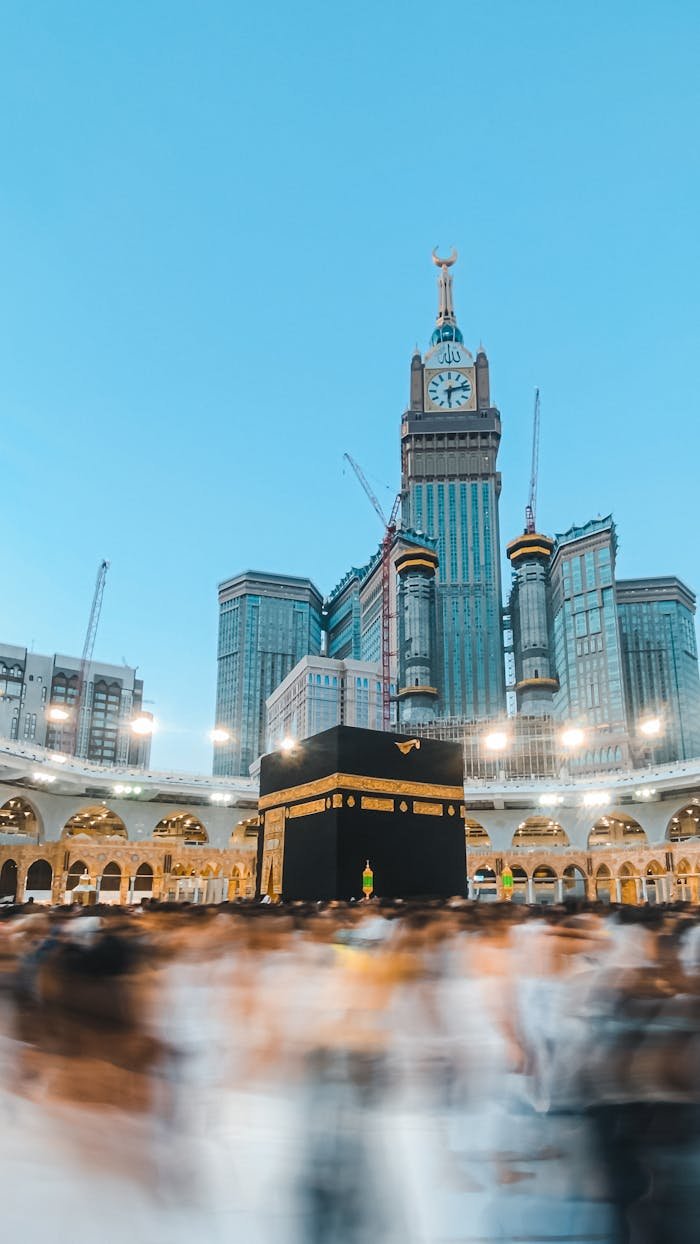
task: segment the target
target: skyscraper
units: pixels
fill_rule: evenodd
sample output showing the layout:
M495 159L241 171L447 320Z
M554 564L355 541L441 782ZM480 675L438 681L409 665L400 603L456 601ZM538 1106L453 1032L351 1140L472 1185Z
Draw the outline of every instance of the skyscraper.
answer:
M397 693L398 713L392 704L392 719L405 722L434 717L437 694L435 683L435 615L434 578L437 559L433 541L402 528L396 533L390 553L389 622L391 659L390 684L392 696ZM332 592L325 605L326 653L329 658L381 663L382 611L383 599L382 560L380 549L364 567L351 569Z
M214 760L214 773L224 775L245 775L265 748L265 702L303 656L321 653L322 597L310 579L248 571L219 584L219 628L216 725L231 732L229 742L217 747Z
M401 435L402 464L403 526L435 539L438 558L436 589L438 716L473 718L495 716L505 710L505 693L498 502L502 485L496 462L501 435L500 414L491 403L488 358L480 346L475 359L466 347L454 313L451 268L457 258L455 251L448 260L432 255L439 270L438 284L439 300L436 325L426 354L415 353L411 362L409 407L403 417Z
M620 764L627 759L626 709L623 684L621 651L614 581L617 542L614 521L608 515L556 535L550 566L550 581L553 635L551 649L559 687L554 697L554 715L563 720L601 729L590 734L591 744L600 764Z
M616 593L630 734L640 743L638 725L645 718L658 716L661 720L661 732L658 740L646 739L647 748L654 760L659 762L690 758L700 755L700 687L694 617L696 596L675 576L642 579L619 580L616 585Z

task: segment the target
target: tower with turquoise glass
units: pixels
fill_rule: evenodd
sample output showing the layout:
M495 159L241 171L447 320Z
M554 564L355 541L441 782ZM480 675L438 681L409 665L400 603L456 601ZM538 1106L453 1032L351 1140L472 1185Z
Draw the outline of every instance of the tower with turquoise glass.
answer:
M403 526L434 540L437 556L435 591L437 640L435 669L438 716L468 719L492 717L505 712L505 688L500 555L499 500L502 480L496 464L501 435L500 411L491 403L488 358L481 345L474 356L466 346L455 316L451 270L457 258L456 250L447 259L432 253L438 272L438 315L426 354L416 351L411 359L409 403L401 427Z

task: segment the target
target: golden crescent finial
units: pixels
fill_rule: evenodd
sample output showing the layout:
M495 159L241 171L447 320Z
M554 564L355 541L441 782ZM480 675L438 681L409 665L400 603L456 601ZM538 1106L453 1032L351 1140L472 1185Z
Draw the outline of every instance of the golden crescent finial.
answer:
M450 267L456 262L458 255L456 248L452 247L452 255L448 258L440 258L437 254L437 247L435 247L432 252L432 258L435 265L439 267Z

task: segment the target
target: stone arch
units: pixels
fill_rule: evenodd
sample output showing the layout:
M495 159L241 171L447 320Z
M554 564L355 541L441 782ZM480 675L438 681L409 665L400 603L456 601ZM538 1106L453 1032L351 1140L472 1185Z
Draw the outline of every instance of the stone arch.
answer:
M598 868L595 875L595 885L596 899L601 902L610 904L612 898L612 889L613 883L610 870L607 865L601 864Z
M207 831L200 819L190 810L171 812L160 820L153 831L153 840L158 841L168 841L181 845L200 845L207 844L209 840Z
M513 864L509 864L513 879L513 892L512 901L522 903L527 902L528 894L528 875L525 869L520 862Z
M81 876L87 871L87 864L81 859L73 860L68 870L66 885L66 891L72 891L78 883Z
M520 823L513 837L512 847L525 846L570 846L568 836L560 824L549 816L543 815L532 815Z
M476 848L487 850L492 847L490 836L483 826L477 821L472 818L467 816L465 819L465 837L467 847Z
M668 823L665 836L666 840L682 842L691 838L700 837L700 805L693 803L689 803L677 811L671 818Z
M618 874L620 895L620 902L626 905L634 905L638 902L637 877L634 867L630 862L626 862L621 867Z
M644 871L644 887L646 902L653 905L666 901L666 870L655 858L648 862Z
M677 896L681 901L698 902L699 884L700 880L691 865L688 859L684 857L677 864L675 869L677 881Z
M571 863L564 868L562 875L564 893L564 897L570 899L582 899L586 897L586 877L582 868L578 864Z
M64 826L61 837L64 838L91 840L95 839L108 840L122 840L128 838L126 826L120 817L104 803L84 807L70 817Z
M228 901L234 901L242 896L242 890L243 880L242 871L239 865L234 865L232 868L228 888Z
M146 894L152 894L154 881L154 869L149 863L145 862L139 865L136 870L133 886L134 893L138 893L142 896Z
M38 843L43 838L43 827L38 811L30 801L23 796L13 796L0 807L0 833L11 834L20 834Z
M546 864L536 866L532 874L532 887L533 899L535 903L553 903L557 896L557 878L554 868Z
M17 897L18 870L16 861L10 858L5 860L0 871L0 898L10 898L15 902Z
M612 811L602 815L593 826L588 836L588 847L593 848L606 846L633 845L641 846L646 845L648 841L646 833L637 820L627 813L620 811Z
M119 895L121 885L122 871L120 865L114 861L110 861L103 869L100 881L100 896L104 893L112 895Z
M32 898L37 901L50 901L53 881L53 872L52 867L48 860L41 858L33 861L28 868L25 887L25 899Z

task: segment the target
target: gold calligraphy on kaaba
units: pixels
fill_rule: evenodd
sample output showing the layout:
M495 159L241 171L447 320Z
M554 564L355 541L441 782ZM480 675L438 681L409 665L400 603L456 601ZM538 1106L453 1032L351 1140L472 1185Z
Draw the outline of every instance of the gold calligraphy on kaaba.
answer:
M413 800L413 809L414 813L420 815L439 816L443 816L443 809L442 804L438 803Z
M357 793L442 800L460 802L464 797L463 787L458 785L447 785L389 779L344 773L335 773L314 781L260 796L259 807L261 811L279 805L334 793L340 789Z
M311 800L304 803L291 806L288 814L290 819L319 813L326 810L326 801L323 797L315 800Z
M270 809L265 816L264 830L263 856L260 882L261 892L268 895L272 898L279 898L282 891L282 874L284 850L285 816L285 811L283 807Z
M368 796L361 797L361 810L367 810L389 812L394 812L394 799L380 798Z

